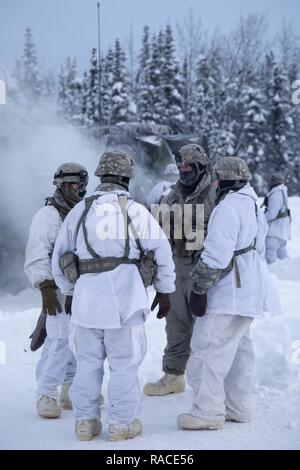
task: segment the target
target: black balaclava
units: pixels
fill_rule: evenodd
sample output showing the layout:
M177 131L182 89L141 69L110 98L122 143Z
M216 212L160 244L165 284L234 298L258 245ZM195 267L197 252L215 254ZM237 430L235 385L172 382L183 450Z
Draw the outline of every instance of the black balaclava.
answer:
M111 183L119 185L127 191L129 190L129 184L130 180L128 177L112 175L102 175L100 179L101 183Z
M236 192L243 188L247 183L247 181L245 180L219 180L219 185L216 191L216 201L218 202L230 191Z
M187 172L182 172L180 168L179 169L179 178L183 191L185 194L189 194L193 193L199 183L205 172L205 166L198 163L192 163L188 164L192 167L191 171Z

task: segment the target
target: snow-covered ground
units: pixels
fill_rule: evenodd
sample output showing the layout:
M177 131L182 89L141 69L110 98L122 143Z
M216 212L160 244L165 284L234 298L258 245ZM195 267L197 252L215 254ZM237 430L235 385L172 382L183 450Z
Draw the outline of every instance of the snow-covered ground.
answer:
M208 449L300 449L300 198L291 198L291 207L293 218L293 238L288 247L291 259L274 264L271 269L274 275L283 306L283 315L258 321L253 328L253 334L257 356L256 381L253 397L253 421L249 424L226 423L223 430L194 432L179 430L176 425L176 415L189 409L193 397L190 388L183 394L157 398L145 397L142 418L144 429L143 435L131 441L114 444L107 442L107 431L105 425L102 435L87 443L78 442L74 435L74 426L72 412L64 412L60 420L46 420L38 417L35 408L35 395L34 370L39 354L30 352L28 337L34 327L39 311L39 298L37 293L28 290L15 297L5 297L0 299L0 449ZM161 358L165 343L164 322L157 320L153 313L147 320L148 352L140 372L141 384L146 381L159 378L161 374ZM108 373L107 369L103 393L106 398L106 384ZM103 422L105 422L105 406L103 412Z

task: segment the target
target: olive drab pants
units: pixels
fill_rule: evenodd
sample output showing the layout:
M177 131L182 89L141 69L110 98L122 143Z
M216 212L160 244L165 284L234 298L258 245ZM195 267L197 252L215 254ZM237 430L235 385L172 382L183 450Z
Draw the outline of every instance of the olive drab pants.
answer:
M195 265L188 256L181 257L174 255L174 259L176 272L176 291L170 295L171 305L171 310L166 318L166 326L167 344L164 352L163 361L163 372L182 376L185 372L186 366L190 353L190 343L192 335L195 318L189 310L188 302L190 293L192 289L192 282L190 274Z

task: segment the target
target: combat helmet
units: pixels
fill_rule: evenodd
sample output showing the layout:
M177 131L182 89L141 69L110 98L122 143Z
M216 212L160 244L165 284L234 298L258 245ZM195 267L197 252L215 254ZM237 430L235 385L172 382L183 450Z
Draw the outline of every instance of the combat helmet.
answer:
M284 183L285 179L284 174L282 171L276 171L271 174L271 180L270 178L271 184L272 186L276 186Z
M130 179L133 177L133 163L132 159L129 155L124 152L120 151L106 151L101 157L98 165L94 174L99 177L108 176L113 176L122 177Z
M215 168L215 172L217 177L222 181L249 181L250 177L250 173L249 168L247 164L243 159L236 157L225 157L216 162Z
M203 147L198 144L192 144L183 145L176 156L176 161L178 168L183 164L199 164L203 166L209 165L209 159Z
M53 184L59 188L65 183L78 183L87 185L88 181L88 173L85 167L79 164L71 162L67 162L59 166L54 175Z

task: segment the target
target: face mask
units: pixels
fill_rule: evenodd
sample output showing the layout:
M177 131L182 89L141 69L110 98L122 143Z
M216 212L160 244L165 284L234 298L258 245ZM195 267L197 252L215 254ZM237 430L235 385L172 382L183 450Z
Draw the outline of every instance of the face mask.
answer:
M180 181L183 186L189 186L187 187L194 185L197 180L199 175L198 174L197 170L194 165L193 165L191 170L188 172L184 172L180 171Z
M78 192L78 195L82 200L86 194L87 190L86 189L87 184L85 183L83 183L75 190L74 191Z
M86 183L81 183L79 187L76 189L72 187L70 183L64 183L61 189L61 191L64 197L67 201L71 201L76 203L82 200L86 193Z

